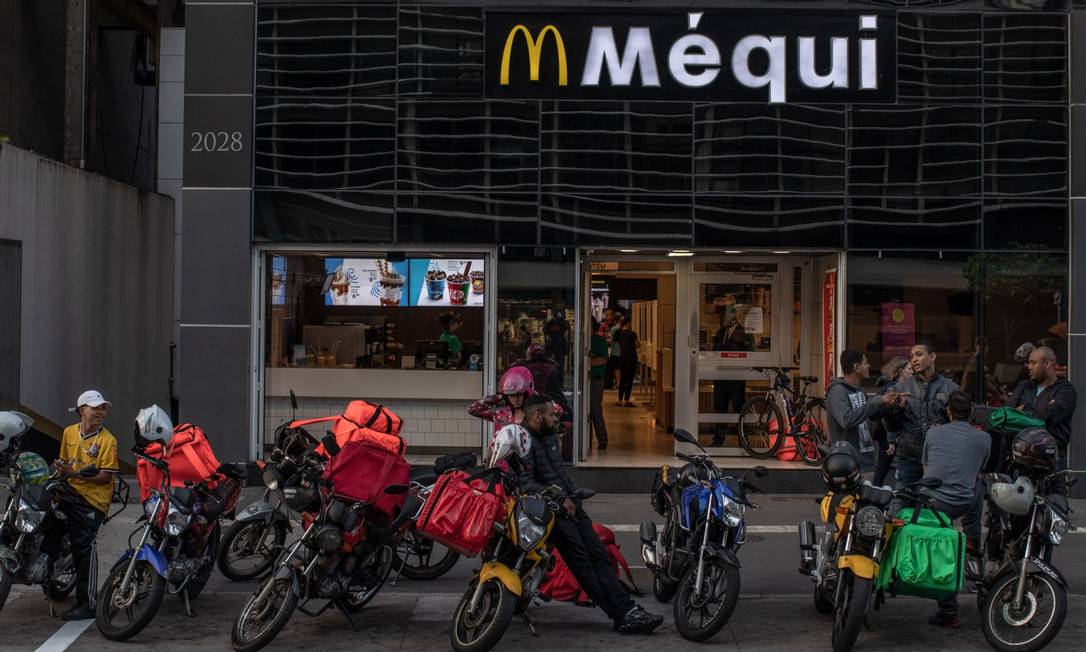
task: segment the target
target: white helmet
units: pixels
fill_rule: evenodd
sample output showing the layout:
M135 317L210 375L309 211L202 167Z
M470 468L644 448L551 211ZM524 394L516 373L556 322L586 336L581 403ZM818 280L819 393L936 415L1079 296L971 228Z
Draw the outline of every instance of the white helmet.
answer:
M0 452L4 452L11 446L12 440L20 436L29 430L33 423L33 419L26 415L15 411L0 411Z
M141 409L136 418L136 435L150 442L158 442L165 446L172 440L173 430L173 425L170 418L163 409L156 405Z
M531 436L525 428L518 424L511 424L503 427L496 432L491 442L487 457L487 467L493 467L503 460L514 454L523 459L527 457L531 446Z
M990 494L995 504L1002 510L1008 513L1021 516L1028 514L1032 506L1035 495L1034 487L1027 477L1021 476L1013 483L993 483L990 488Z
M1014 356L1014 360L1020 362L1024 362L1028 360L1029 356L1036 348L1034 344L1030 342L1025 342L1016 349Z

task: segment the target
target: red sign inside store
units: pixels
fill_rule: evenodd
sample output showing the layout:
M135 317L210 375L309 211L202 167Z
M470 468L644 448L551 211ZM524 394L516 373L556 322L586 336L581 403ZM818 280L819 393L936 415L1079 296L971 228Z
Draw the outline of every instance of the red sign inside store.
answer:
M745 352L721 352L720 355L721 358L732 359L744 359L748 357L748 354Z

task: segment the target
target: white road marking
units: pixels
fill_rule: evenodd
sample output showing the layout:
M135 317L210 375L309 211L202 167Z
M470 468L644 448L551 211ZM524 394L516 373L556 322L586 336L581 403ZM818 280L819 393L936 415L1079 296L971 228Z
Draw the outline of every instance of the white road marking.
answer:
M798 525L765 525L759 526L753 525L747 526L746 531L752 534L780 534L787 533L796 534ZM633 524L608 524L605 526L617 533L622 533L639 532L640 526Z
M87 620L71 621L66 623L54 634L40 646L34 652L62 652L78 639L81 634L95 622L92 618Z

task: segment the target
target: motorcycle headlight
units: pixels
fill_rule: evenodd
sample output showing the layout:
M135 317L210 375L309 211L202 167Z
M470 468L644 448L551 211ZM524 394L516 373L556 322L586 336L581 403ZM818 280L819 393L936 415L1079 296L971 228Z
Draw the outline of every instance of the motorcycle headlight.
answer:
M15 523L16 527L20 532L29 534L34 532L42 523L47 512L35 509L24 500L20 499Z
M161 497L157 494L151 494L147 500L143 504L144 513L149 520L153 520L157 510L161 501Z
M183 512L171 503L164 526L164 531L168 536L177 537L188 527L192 519L192 515Z
M272 491L276 491L279 487L279 475L273 466L267 466L263 472L262 476L265 486Z
M343 537L342 533L338 527L328 524L317 526L310 539L312 546L323 552L330 552L339 549L343 543Z
M529 551L535 548L546 533L546 528L536 523L526 515L518 511L516 520L518 547L525 551Z
M867 506L860 509L854 517L854 523L857 530L862 536L869 537L877 537L882 533L885 523L885 517L883 511L877 507Z
M1048 537L1053 545L1060 545L1063 539L1067 533L1069 528L1068 522L1053 511L1050 510L1050 517Z
M745 507L741 504L729 498L724 498L722 511L724 524L731 528L738 527L744 518L745 512Z

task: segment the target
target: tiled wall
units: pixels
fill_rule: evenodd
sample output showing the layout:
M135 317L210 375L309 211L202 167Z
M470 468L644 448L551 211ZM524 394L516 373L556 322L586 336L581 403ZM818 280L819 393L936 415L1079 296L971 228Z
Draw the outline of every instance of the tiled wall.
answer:
M366 398L372 402L380 403L392 410L404 420L403 435L407 442L409 452L423 453L432 448L436 452L448 452L447 449L479 450L481 446L483 423L467 414L468 403L457 400L415 400ZM345 399L326 399L298 398L297 418L312 418L342 413L347 403ZM280 397L265 397L265 442L270 442L277 427L291 416L290 398Z

